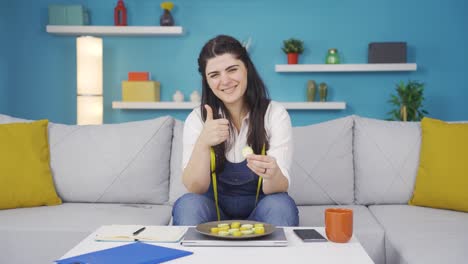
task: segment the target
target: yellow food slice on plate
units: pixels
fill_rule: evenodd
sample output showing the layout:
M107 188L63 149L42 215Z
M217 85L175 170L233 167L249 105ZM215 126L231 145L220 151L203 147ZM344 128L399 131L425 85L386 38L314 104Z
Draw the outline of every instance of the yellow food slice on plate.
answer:
M218 234L220 236L228 236L229 234L229 232L227 231L219 231Z
M239 237L243 235L241 231L235 231L231 234L235 237Z
M254 233L257 234L264 234L265 232L265 231L264 227L255 227L254 229Z
M243 230L239 232L243 232L241 233L245 235L250 235L254 233L255 232L251 229L247 230Z
M221 231L228 231L229 230L229 226L224 226L222 227L218 227L218 230Z

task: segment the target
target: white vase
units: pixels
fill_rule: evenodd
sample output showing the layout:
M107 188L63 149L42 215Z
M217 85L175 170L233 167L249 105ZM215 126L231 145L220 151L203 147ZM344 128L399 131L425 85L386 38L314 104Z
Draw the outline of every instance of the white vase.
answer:
M184 96L182 92L178 90L177 89L173 96L173 101L178 102L183 102L184 100Z
M201 101L201 97L197 90L196 90L192 92L190 96L190 98L191 102L199 103Z

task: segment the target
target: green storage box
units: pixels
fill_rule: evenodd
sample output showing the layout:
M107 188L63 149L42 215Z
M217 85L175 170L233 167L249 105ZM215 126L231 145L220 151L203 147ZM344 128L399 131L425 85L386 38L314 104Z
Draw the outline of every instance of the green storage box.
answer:
M87 11L85 7L81 5L59 5L56 4L48 6L49 18L49 25L89 25L89 16Z

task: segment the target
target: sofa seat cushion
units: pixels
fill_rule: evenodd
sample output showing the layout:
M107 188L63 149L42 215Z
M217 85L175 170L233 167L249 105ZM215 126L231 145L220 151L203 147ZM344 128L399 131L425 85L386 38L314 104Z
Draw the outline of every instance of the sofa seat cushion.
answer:
M6 210L0 210L0 230L8 229L12 230L56 230L93 231L102 225L111 224L121 224L166 225L169 223L171 215L171 207L166 205L130 204L119 204L63 203L62 205L43 207L26 208Z
M330 205L328 206L298 206L300 221L299 219L300 226L324 226L325 224L324 217L325 219L325 209L332 207L337 208L349 208L353 209L353 232L373 261L377 264L385 264L385 258L384 231L382 228L369 211L367 207L358 205L340 206Z
M0 255L0 263L51 263L63 255L80 241L101 225L116 224L168 225L171 215L171 207L164 205L108 204L65 203L55 206L14 209L8 210L0 210L0 247L3 251Z
M423 263L427 264L434 263L465 263L468 258L468 213L405 205L377 205L370 206L370 210L385 230L386 238L386 251L387 263Z

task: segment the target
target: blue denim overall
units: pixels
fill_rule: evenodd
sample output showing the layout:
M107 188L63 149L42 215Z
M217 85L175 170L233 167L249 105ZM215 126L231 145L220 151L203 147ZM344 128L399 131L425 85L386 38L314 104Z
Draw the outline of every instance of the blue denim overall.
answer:
M220 210L224 215L225 218L230 219L245 219L249 217L251 213L255 208L256 204L256 196L259 177L252 172L247 166L247 162L245 159L243 162L237 163L226 161L223 172L218 175L217 180L218 201ZM212 180L209 190L205 195L214 201L214 193L213 182ZM260 187L259 200L264 197L263 192Z
M220 220L245 219L269 223L278 226L297 226L299 221L297 206L292 198L286 193L279 193L264 195L260 187L258 201L256 204L256 197L259 177L252 172L247 166L247 161L236 163L226 161L224 170L216 176L219 212ZM200 194L188 193L179 198L175 203L173 209L173 225L197 225L197 224L218 220L217 212L214 194L214 185L212 180L208 191L204 194Z

